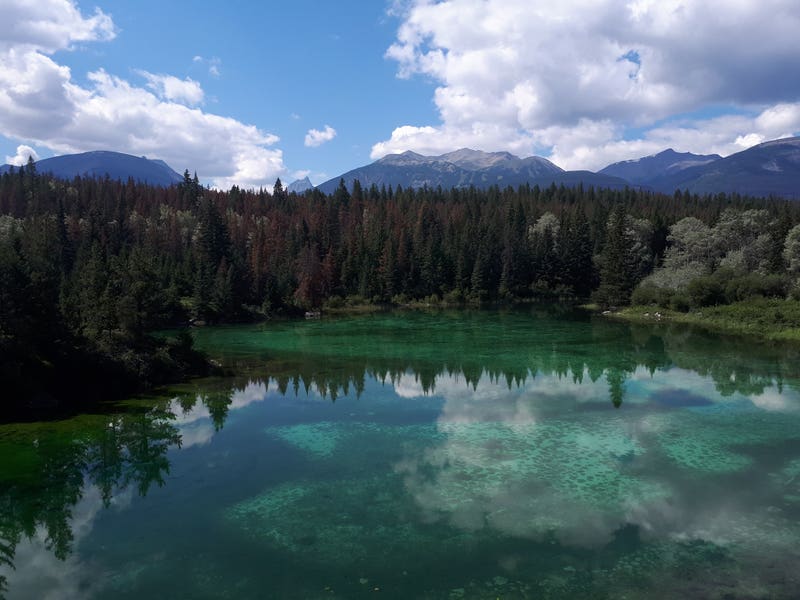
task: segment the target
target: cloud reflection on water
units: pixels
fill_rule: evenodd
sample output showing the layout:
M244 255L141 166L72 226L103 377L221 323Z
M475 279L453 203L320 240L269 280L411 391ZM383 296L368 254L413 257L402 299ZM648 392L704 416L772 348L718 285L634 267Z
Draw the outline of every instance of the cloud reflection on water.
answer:
M15 562L21 568L11 569L0 565L0 575L7 578L9 588L14 594L8 598L35 598L43 600L76 600L91 597L106 584L108 575L96 560L88 560L78 551L59 559L53 551L51 538L45 524L39 524L32 536L22 538L16 547ZM72 509L68 525L71 532L74 547L79 549L81 541L91 534L97 519L107 507L121 512L129 507L133 498L133 486L117 493L110 501L110 506L105 506L100 488L87 482L84 486L80 499Z
M723 545L734 544L751 549L761 544L795 555L800 527L778 508L762 510L773 489L731 489L740 474L708 479L666 458L662 444L682 422L672 418L693 419L688 410L728 411L742 419L798 410L800 394L773 382L757 394L721 393L710 378L685 369L675 368L653 372L640 367L626 381L624 410L609 412L609 384L606 377L536 374L513 386L484 374L473 388L461 375L439 375L432 391L426 392L411 373L395 381L395 392L404 399L431 394L444 400L436 426L444 440L410 454L395 467L426 522L444 521L465 531L494 530L505 535L540 540L554 532L563 544L595 548L610 542L621 527L634 523L643 539L704 540ZM737 440L722 440L712 448L721 453Z

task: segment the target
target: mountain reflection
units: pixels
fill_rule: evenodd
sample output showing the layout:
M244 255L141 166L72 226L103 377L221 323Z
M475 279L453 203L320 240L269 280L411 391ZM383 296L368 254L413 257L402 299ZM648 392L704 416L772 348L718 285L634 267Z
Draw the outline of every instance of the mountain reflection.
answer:
M428 521L440 520L469 531L489 527L511 535L537 537L558 528L561 542L589 545L610 543L624 516L626 521L641 524L641 535L690 536L705 528L705 538L724 537L725 515L716 514L711 490L702 506L689 490L664 481L656 468L648 478L638 476L643 468L657 467L648 448L665 446L664 456L689 464L692 459L671 446L660 413L721 403L746 404L764 413L800 411L800 361L796 351L755 346L747 341L725 339L682 327L644 327L578 318L567 326L540 327L536 319L508 316L453 318L437 314L435 328L424 318L288 324L268 332L277 347L225 354L239 336L254 335L250 330L227 329L212 341L236 376L192 383L162 399L134 403L114 415L85 415L67 422L12 426L0 428L0 452L5 460L0 487L0 596L20 555L28 561L33 552L45 553L64 563L99 511L115 507L122 510L130 498L165 485L170 469L168 450L206 446L236 412L274 397L311 397L332 403L343 397L399 403L429 396L440 402L437 442L395 464L395 472ZM549 420L553 414L566 409L578 415L577 425L568 427ZM753 489L736 501L755 503ZM629 416L645 405L641 418Z

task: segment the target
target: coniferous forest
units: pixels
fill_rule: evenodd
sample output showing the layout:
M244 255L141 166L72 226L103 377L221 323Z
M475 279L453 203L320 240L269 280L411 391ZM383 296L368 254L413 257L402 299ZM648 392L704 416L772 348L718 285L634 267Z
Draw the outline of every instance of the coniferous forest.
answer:
M788 297L800 293L800 203L727 196L665 195L634 189L619 191L557 187L434 189L340 187L331 196L312 190L303 195L287 194L278 180L272 193L233 188L226 192L206 189L186 171L182 184L167 188L107 179L79 178L66 182L38 173L31 164L0 176L0 385L10 392L11 405L46 404L51 396L80 383L82 397L107 397L204 371L205 361L192 350L190 335L154 336L150 333L193 323L233 322L364 304L513 302L529 299L570 301L590 299L602 306L648 303L680 310L744 300L755 296Z

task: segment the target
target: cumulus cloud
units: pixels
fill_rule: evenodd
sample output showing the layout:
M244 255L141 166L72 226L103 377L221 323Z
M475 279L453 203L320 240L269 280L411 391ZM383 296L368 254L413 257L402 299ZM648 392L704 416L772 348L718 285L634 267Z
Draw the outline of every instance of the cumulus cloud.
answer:
M311 129L306 133L304 144L307 147L317 147L336 138L337 133L335 129L328 125L325 125L324 130Z
M679 149L701 152L741 150L742 143L800 131L797 99L800 94L800 80L785 75L794 71L800 43L795 33L800 25L800 7L792 0L742 0L733 4L724 0L566 0L557 3L526 0L412 0L405 8L396 41L385 55L398 63L398 77L424 76L438 83L434 96L441 124L403 125L394 130L390 139L373 145L372 158L406 150L436 153L462 146L491 150L508 149L522 154L543 153L565 168L596 168L614 160L661 150L665 141ZM674 121L677 115L690 115L708 107L716 107L715 116ZM751 39L763 40L763 44L739 43ZM716 130L705 136L708 126Z
M190 78L180 79L171 75L155 74L142 70L137 70L138 73L147 80L147 87L155 93L159 98L185 104L192 106L197 105L202 103L204 98L204 92L200 84L196 81Z
M795 541L790 535L776 537L763 520L764 486L757 487L722 505L716 492L698 495L696 486L686 485L681 477L663 476L664 435L680 424L680 415L653 408L600 414L588 409L610 403L606 378L592 380L587 369L578 381L571 372L564 376L542 373L531 375L512 388L484 373L475 384L468 383L462 375L437 375L433 394L444 399L436 424L439 435L435 443L408 449L395 468L426 521L443 521L466 532L487 529L520 538L542 539L546 535L557 535L563 545L591 548L607 545L622 524L637 524L643 539L702 539L720 544L764 546L778 552ZM630 376L631 389L624 403L652 403L664 390L678 390L685 395L698 395L715 404L729 403L741 406L748 398L762 410L788 412L800 409L800 393L771 385L762 393L749 397L738 393L722 396L711 378L675 366L654 371L640 365ZM410 372L393 381L397 395L410 398L426 395L418 380ZM586 483L586 473L600 474L604 487ZM542 441L555 439L560 442L543 450Z
M598 169L612 162L656 153L669 147L681 151L689 151L708 154L716 153L725 156L748 148L764 141L792 136L795 131L800 131L800 103L787 103L776 105L752 114L730 114L700 120L678 119L649 129L635 139L622 139L622 128L610 122L600 123L581 122L577 127L548 127L536 132L535 137L540 146L553 148L549 157L557 164L568 169L586 168Z
M35 150L29 146L25 145L18 145L15 156L5 156L5 163L7 164L17 166L21 166L26 165L30 157L35 161L39 161L39 156Z
M83 557L80 553L71 553L64 558L57 557L53 548L53 540L44 524L38 524L33 532L26 532L27 536L20 539L14 550L14 563L25 568L15 569L10 566L0 565L0 575L7 577L11 597L51 599L56 598L74 600L99 594L108 581L108 573L97 559ZM107 509L101 490L85 481L76 504L71 508L66 524L72 547L76 547L91 534L98 517ZM133 488L129 486L117 492L110 500L111 507L118 511L128 510L133 498Z
M105 41L114 39L116 32L112 19L98 8L92 17L84 17L73 2L66 0L39 0L32 2L25 0L5 0L2 7L3 18L0 22L0 49L5 51L14 48L20 48L48 53L71 48L76 42L97 41Z
M281 149L273 148L280 138L234 119L209 113L195 106L203 100L202 87L192 80L140 72L147 80L146 86L140 87L101 69L88 74L88 84L82 85L75 81L69 68L58 63L51 55L57 51L71 49L76 42L110 40L115 36L111 18L99 11L90 17L83 16L74 3L67 0L44 0L36 3L13 3L4 9L4 18L0 27L0 117L0 134L49 148L58 153L107 149L160 158L179 171L188 168L211 180L216 187L227 188L234 184L247 187L267 185L286 173Z

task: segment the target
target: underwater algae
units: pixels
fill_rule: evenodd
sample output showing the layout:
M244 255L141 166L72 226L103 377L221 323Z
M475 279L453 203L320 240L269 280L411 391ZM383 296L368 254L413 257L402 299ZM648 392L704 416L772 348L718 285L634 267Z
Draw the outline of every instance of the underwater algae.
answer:
M385 534L392 542L381 541L381 547L397 546L405 538L413 545L425 538L432 545L442 534L433 524L456 525L455 532L482 532L490 538L499 532L524 537L540 537L568 526L565 520L576 520L575 528L598 512L618 510L621 504L663 497L669 491L660 484L626 473L626 464L645 451L619 428L619 423L608 423L590 432L567 421L552 421L545 424L511 428L497 423L404 427L334 423L308 424L268 429L306 453L310 460L335 460L337 469L349 472L348 478L323 482L290 482L238 503L227 512L228 518L243 525L250 534L299 553L307 553L312 545L300 542L315 533L312 553L335 560L342 555L336 547L356 548L368 538ZM379 470L358 475L364 452L392 459ZM351 509L377 526L368 533L352 525L346 513ZM343 518L337 521L318 502L321 497ZM326 552L325 536L337 542ZM381 443L396 450L390 453L374 446ZM572 511L558 511L558 504L572 506Z
M671 480L701 476L724 477L753 467L747 448L800 437L792 417L763 411L744 401L638 414L597 415L591 412L519 422L488 421L460 422L440 418L435 424L414 427L368 422L319 422L267 428L266 432L292 445L312 463L326 461L346 475L326 481L296 481L277 486L229 507L224 516L249 538L293 554L299 560L379 571L387 565L409 565L409 556L434 563L466 548L490 546L500 539L518 539L540 552L553 547L565 557L559 567L524 558L496 582L493 577L467 579L447 592L447 597L474 598L491 596L565 598L588 597L602 590L624 591L628 598L671 597L653 592L655 588L675 594L708 596L715 590L726 590L735 597L747 590L783 590L782 584L766 585L741 567L742 560L758 565L757 552L782 553L787 557L797 556L798 522L776 509L760 514L741 507L717 514L713 505L692 509L692 495ZM632 526L638 530L636 545L616 554L612 550L619 530ZM574 557L589 548L609 556L601 567L590 568ZM791 485L800 467L791 462L781 473L781 484ZM365 452L384 461L376 468L362 469ZM430 597L443 597L443 590L430 590Z
M800 397L796 365L784 355L746 348L746 354L711 337L701 348L691 336L680 339L680 363L671 353L677 341L650 329L629 340L625 326L521 313L407 314L397 317L269 323L265 327L199 329L239 375L192 382L151 414L148 402L119 408L127 414L86 415L74 423L0 427L0 444L10 456L0 476L6 505L25 509L5 512L7 530L25 540L29 520L37 529L37 552L69 556L47 562L80 584L80 574L94 574L96 584L83 597L124 599L145 597L242 598L277 597L327 598L592 599L796 599L800 591ZM57 589L34 571L28 544L13 539L5 574L10 599L36 597L22 580L41 582L37 590ZM87 484L98 508L91 527L79 526L75 498Z
M342 427L334 423L322 422L320 423L307 423L290 426L268 428L267 433L273 433L284 441L298 448L318 457L330 457L345 433Z
M780 412L766 412L750 405L729 403L691 409L687 411L654 415L651 420L658 430L659 445L666 456L682 467L700 473L728 473L746 469L752 465L753 459L741 451L749 446L766 445L800 439L800 430L797 426L797 419Z

